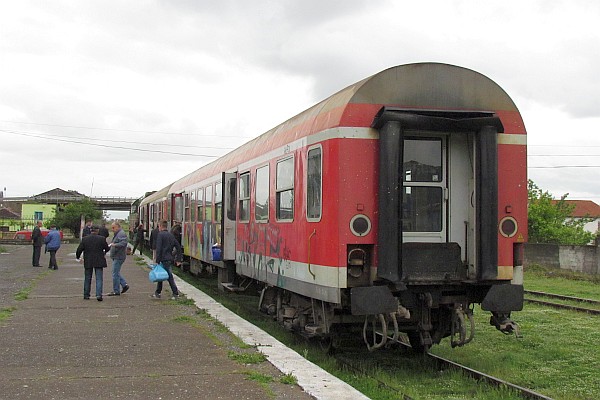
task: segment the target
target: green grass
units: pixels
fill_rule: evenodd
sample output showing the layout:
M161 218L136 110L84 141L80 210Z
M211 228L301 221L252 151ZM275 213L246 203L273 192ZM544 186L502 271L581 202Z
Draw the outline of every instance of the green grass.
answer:
M243 353L231 351L228 352L228 357L233 360L241 364L258 364L263 362L267 359L265 355L261 353L252 352L247 353Z
M6 253L7 251L7 249L5 247L1 246L0 247L0 253Z
M20 290L14 295L14 299L17 301L21 301L26 300L29 296L29 295L33 288L34 287L30 286Z
M538 265L533 265L526 269L524 275L524 285L526 290L539 291L569 296L591 299L600 301L600 276L583 274L570 271L547 268L542 267Z
M16 307L10 307L6 308L0 309L0 323L5 321L10 318L16 309Z
M293 374L289 373L284 375L280 378L280 382L284 384L292 385L296 385L297 383L297 379Z
M550 309L546 307L526 304L524 310L513 314L513 319L520 324L522 338L501 335L492 327L487 325L488 315L476 309L476 324L477 334L473 342L464 347L451 349L446 345L433 347L432 352L452 360L506 380L512 383L529 388L556 399L585 399L600 398L600 387L597 383L600 379L600 347L596 345L600 340L600 318L580 313Z

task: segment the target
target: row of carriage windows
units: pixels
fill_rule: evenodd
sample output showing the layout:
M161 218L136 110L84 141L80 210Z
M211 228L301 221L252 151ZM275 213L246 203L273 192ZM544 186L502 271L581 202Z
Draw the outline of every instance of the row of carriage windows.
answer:
M295 157L293 156L276 161L274 174L275 184L275 220L280 221L293 221L295 216ZM322 153L321 146L308 150L307 163L307 189L306 208L308 221L319 220L322 212L321 202L322 184ZM267 164L256 169L254 175L254 221L259 222L269 222L269 204L271 185L271 176L270 165ZM247 172L240 175L239 184L239 218L241 222L249 222L251 217L251 187L250 183L251 177L251 172Z
M254 213L254 221L259 222L269 222L269 212L271 181L271 174L270 167L268 164L251 171L240 174L238 190L239 222L250 222L251 193L253 195ZM295 187L295 156L277 161L274 172L275 184L275 217L277 221L293 221L294 217ZM219 224L222 220L223 207L222 202L222 186L221 182L185 194L185 221L213 220L213 205L214 203L215 221ZM307 219L316 221L320 219L322 211L321 203L322 185L322 153L321 146L308 150L307 165ZM254 185L254 191L251 187L251 174L253 175Z

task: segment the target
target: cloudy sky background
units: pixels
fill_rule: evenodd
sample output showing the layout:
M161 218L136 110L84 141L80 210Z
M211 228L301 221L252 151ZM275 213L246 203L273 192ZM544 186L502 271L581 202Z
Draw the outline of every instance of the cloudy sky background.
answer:
M391 66L423 61L456 64L485 74L506 90L522 113L528 133L529 178L558 198L567 192L570 199L590 199L600 204L600 77L600 4L597 0L493 1L445 0L435 1L297 0L247 1L237 0L127 1L0 1L0 188L7 197L27 196L58 188L95 196L140 197L145 192L162 188L345 87Z

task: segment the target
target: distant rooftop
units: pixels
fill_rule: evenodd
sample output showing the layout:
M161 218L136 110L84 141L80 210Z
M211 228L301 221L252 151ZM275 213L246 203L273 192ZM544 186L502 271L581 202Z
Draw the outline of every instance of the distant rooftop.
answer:
M565 203L576 206L575 207L571 215L576 218L590 217L595 218L600 218L600 206L593 201L589 200L565 200ZM558 203L558 200L553 200L554 204Z

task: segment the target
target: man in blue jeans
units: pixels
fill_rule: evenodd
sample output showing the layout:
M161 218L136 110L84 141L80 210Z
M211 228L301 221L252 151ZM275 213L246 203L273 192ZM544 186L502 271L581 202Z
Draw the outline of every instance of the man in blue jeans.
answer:
M119 222L113 222L111 226L114 235L112 243L109 244L110 248L110 255L112 262L113 292L107 294L110 296L118 296L122 293L124 293L129 290L129 286L123 277L120 272L122 264L123 264L126 258L126 252L128 241L127 234L123 231Z
M167 271L169 276L168 280L172 293L172 300L178 299L179 295L178 289L175 283L172 271L173 262L179 265L182 255L181 246L172 233L167 230L167 221L161 220L159 226L159 231L156 237L156 263L162 263L163 267ZM151 297L159 299L161 296L163 282L159 280L155 292ZM175 255L172 253L175 248Z

